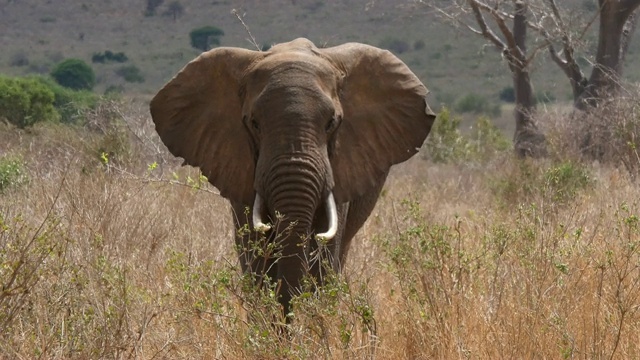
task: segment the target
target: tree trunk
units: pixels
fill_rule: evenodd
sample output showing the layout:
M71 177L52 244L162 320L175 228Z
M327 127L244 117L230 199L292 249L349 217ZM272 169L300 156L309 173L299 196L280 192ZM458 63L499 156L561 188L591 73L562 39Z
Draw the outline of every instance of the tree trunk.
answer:
M631 36L635 27L636 18L633 14L640 4L640 0L599 0L600 10L600 17L598 45L595 64L585 90L575 98L575 108L585 110L590 107L597 107L601 101L617 93L621 88L620 80L623 68L623 62L629 42Z
M536 125L534 118L536 107L526 54L526 44L527 28L526 17L527 7L525 2L518 0L515 4L515 13L513 25L513 37L518 51L508 51L506 55L512 74L515 93L515 107L514 112L516 127L514 135L514 148L517 155L521 157L536 157L544 155L545 151L545 137L539 130Z

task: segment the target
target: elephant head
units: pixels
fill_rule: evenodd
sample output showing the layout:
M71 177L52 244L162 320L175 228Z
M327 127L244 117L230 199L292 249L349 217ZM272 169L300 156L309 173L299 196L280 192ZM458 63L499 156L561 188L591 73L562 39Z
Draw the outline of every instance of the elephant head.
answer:
M289 290L297 287L303 274L305 243L313 240L312 234L335 243L335 263L343 258L349 241L371 212L391 166L406 160L416 153L428 134L435 118L425 100L428 90L403 62L389 52L367 45L351 43L329 48L317 48L308 39L299 39L274 46L267 53L235 48L218 48L204 53L188 64L160 90L151 102L150 109L158 133L173 155L184 158L187 164L199 167L207 178L238 211L245 207L252 209L252 226L267 230L266 219L275 219L277 211L293 224L294 232L283 242L282 257L274 265L273 279L281 282L281 301L287 309ZM243 269L251 268L243 260Z

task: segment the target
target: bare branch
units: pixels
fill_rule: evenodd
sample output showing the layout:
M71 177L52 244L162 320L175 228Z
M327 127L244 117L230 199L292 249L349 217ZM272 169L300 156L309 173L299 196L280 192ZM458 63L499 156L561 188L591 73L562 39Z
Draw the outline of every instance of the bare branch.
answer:
M508 50L513 59L518 59L518 61L524 61L526 56L523 50L518 45L513 33L509 28L504 18L511 18L515 19L515 17L503 16L504 12L499 11L483 2L476 0L468 0L469 5L472 7L476 18L483 31L484 36L493 42L502 50ZM481 13L481 10L483 10L492 16L498 27L505 38L506 44L504 42L500 41L498 46L493 38L498 39L496 35L487 26Z
M591 27L599 17L601 15L602 7L601 5L596 12L595 12L593 17L590 20L585 26L580 35L577 39L581 41L584 38Z
M480 9L478 2L474 0L468 0L469 4L472 9L477 22L481 30L481 34L488 40L501 50L507 49L507 45L489 28Z
M482 36L482 32L481 31L474 28L470 25L460 20L460 18L452 15L445 11L445 10L435 6L431 5L428 6L430 6L438 12L439 14L455 24L458 24L467 28L471 32Z
M244 27L250 38L249 42L253 44L256 48L258 51L262 51L260 47L257 43L248 26L244 21L239 13L237 9L232 9L231 13L237 17L237 18L241 23Z
M526 64L530 64L535 58L538 54L539 52L544 50L553 45L545 40L544 42L540 43L530 52L529 56L527 56L525 60Z

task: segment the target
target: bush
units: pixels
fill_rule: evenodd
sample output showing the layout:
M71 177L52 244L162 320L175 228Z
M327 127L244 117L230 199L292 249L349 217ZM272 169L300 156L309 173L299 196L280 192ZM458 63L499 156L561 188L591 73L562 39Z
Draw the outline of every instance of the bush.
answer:
M220 41L219 37L224 35L224 31L216 27L212 26L206 26L199 28L195 29L190 32L191 46L202 51L206 51L210 49L215 46L220 46Z
M484 97L479 95L473 94L467 94L457 100L455 106L455 110L462 113L469 113L482 114L494 116L499 116L501 112L500 104L492 104Z
M59 121L60 115L54 107L55 96L54 92L44 84L35 78L16 78L0 77L0 117L4 118L9 122L20 128L24 128L40 121Z
M447 108L443 108L438 115L436 120L424 145L426 149L425 156L435 163L445 163L456 162L460 160L466 160L470 151L470 145L468 139L462 135L459 129L461 118L452 116Z
M156 13L157 8L165 1L163 0L146 0L147 3L145 12L145 16L154 16Z
M7 188L18 186L27 182L28 178L25 171L23 162L17 158L7 157L2 157L0 160L0 193L4 192Z
M109 50L107 50L102 53L94 53L92 56L92 63L103 63L112 62L123 63L128 61L128 57L122 52L114 53Z
M93 93L89 91L77 91L62 87L56 84L52 84L55 97L54 105L60 114L61 115L60 122L68 124L79 124L83 122L87 111L93 108L97 105L99 98Z
M444 163L487 162L498 153L506 151L510 148L510 143L501 132L498 128L493 125L488 118L482 117L477 120L472 132L468 136L461 133L459 129L461 119L450 114L449 110L445 108L439 113L436 121L425 143L425 157L434 162L439 163Z
M404 40L392 38L388 38L381 42L380 47L387 49L396 54L401 54L411 50L411 46Z
M91 67L83 61L79 59L67 59L57 64L51 72L51 76L55 79L57 83L65 87L76 90L91 90L94 86L96 82L95 75Z
M78 91L63 87L50 79L39 77L16 78L0 77L0 118L4 118L9 122L19 127L24 128L38 122L44 121L70 123L79 123L83 119L86 112L97 104L98 98L94 93L87 91Z
M78 124L83 122L87 111L93 108L97 105L99 99L97 95L90 91L84 90L77 91L69 88L64 87L49 79L41 77L32 78L38 81L52 91L54 95L53 105L59 114L61 123L72 124Z
M125 81L130 82L134 82L141 83L145 81L145 79L140 70L137 66L133 65L124 66L116 70L116 74L122 77Z
M637 114L640 110L640 93L632 94L628 97L620 97L616 99L611 99L595 108L582 112L576 111L569 116L555 115L546 121L548 142L553 156L560 159L571 158L580 158L590 161L595 161L625 168L632 176L637 177L640 173L640 118Z
M124 86L120 85L110 85L105 89L104 94L107 95L112 96L117 95L115 96L122 94L124 91Z
M506 207L511 207L515 204L532 203L552 203L556 206L570 204L580 192L587 189L594 183L587 167L578 162L568 160L561 162L548 164L534 161L520 161L506 165L506 172L500 174L493 180L492 189L497 196L499 201Z
M499 153L505 152L511 148L511 141L503 134L501 130L494 125L488 117L480 117L476 122L471 136L472 138L471 143L473 144L476 157L484 161L487 161Z

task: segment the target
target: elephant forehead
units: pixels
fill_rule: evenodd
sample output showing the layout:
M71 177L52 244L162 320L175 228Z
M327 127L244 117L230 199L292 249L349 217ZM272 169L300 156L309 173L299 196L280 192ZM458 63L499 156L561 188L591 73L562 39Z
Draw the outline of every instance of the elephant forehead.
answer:
M292 77L306 76L310 76L317 79L324 79L329 80L334 78L335 74L335 70L331 64L323 58L311 53L295 51L273 54L258 62L250 73L250 76L258 79L276 79L282 81Z
M293 53L271 55L256 65L244 79L243 84L249 103L260 98L269 102L276 101L290 101L295 97L300 99L307 98L323 98L327 96L334 99L337 95L338 79L331 65L325 60L310 55Z
M314 84L307 83L294 86L288 86L285 84L272 84L268 86L255 98L254 109L262 109L271 112L275 109L293 109L299 105L301 110L308 111L314 109L332 111L333 107L333 103L328 95Z

